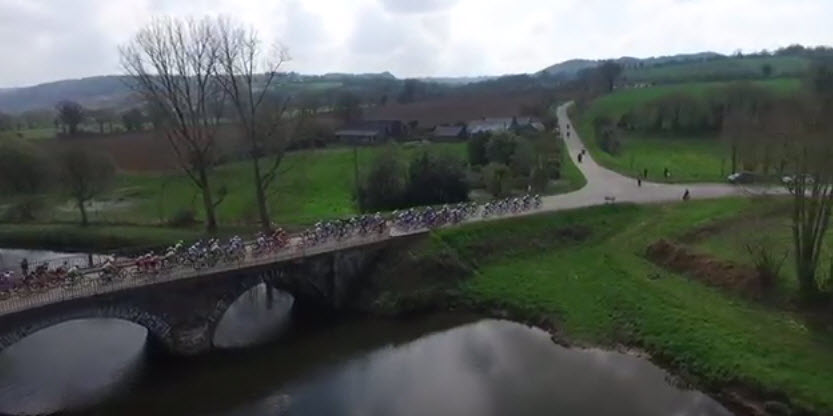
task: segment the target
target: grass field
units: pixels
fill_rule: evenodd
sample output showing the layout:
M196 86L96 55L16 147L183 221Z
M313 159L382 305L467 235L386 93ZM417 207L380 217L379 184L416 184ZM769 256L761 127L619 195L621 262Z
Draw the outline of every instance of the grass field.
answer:
M660 237L676 237L694 228L737 215L759 203L749 200L728 199L664 206L609 206L474 225L440 232L439 237L476 268L475 276L464 284L464 293L475 303L507 308L528 316L553 316L570 339L593 344L612 345L622 343L643 348L656 359L694 379L700 388L714 391L722 387L742 385L754 391L787 396L792 405L825 414L833 410L833 333L811 329L798 316L746 301L657 267L643 258L645 247ZM589 237L576 241L569 229L589 231Z
M350 215L356 212L353 198L354 182L353 150L349 148L334 148L305 152L295 152L287 156L282 165L282 174L270 191L269 198L271 214L275 222L282 224L308 224L322 219ZM198 191L185 175L177 174L128 174L120 175L114 190L103 198L106 207L92 217L93 221L116 223L151 224L165 223L179 211L192 210L201 218L202 203ZM213 189L217 192L223 186L227 191L226 198L218 207L217 214L219 223L229 225L242 225L256 223L257 211L254 199L254 186L251 179L251 165L247 162L236 162L217 168L212 176ZM365 147L358 150L359 174L381 148ZM450 152L464 157L466 144L460 143L429 145L439 151ZM51 219L55 221L70 221L76 219L78 214L69 208L53 211ZM406 153L411 153L425 146L402 146Z
M724 181L731 169L729 154L726 145L715 136L682 137L667 137L653 136L638 132L631 132L625 135L623 150L615 155L602 151L594 137L592 122L598 116L605 115L616 121L626 112L659 97L674 93L683 93L696 97L703 97L715 90L728 84L724 82L682 84L638 89L620 90L593 101L581 115L576 125L588 149L599 164L633 177L647 168L649 172L649 179L655 181L665 181L661 174L666 167L673 173L668 182L681 182ZM798 90L801 84L798 79L783 78L756 82L777 92L786 94Z
M41 140L52 139L56 137L57 130L53 127L45 127L43 128L38 128L26 129L11 131L6 131L0 132L0 138L9 137L20 138L27 140Z
M357 213L354 198L354 153L352 148L332 148L322 150L295 152L288 155L282 165L282 173L268 195L271 215L274 221L289 228L295 228L324 219L348 216ZM193 211L198 223L202 218L201 196L187 177L181 173L151 174L122 173L118 175L112 190L96 199L88 210L91 222L100 224L137 226L121 240L126 245L148 245L143 232L162 231L180 211ZM250 162L236 162L219 167L212 173L212 186L215 193L224 187L227 191L225 200L218 206L217 215L221 227L237 230L251 230L258 221ZM84 247L83 241L92 241L87 232L69 227L61 230L67 236L55 237L42 233L39 225L19 225L15 227L0 224L0 242L33 246L41 234L44 243L52 247ZM38 215L37 222L44 224L70 224L78 221L79 215L75 206L64 196L57 194L46 196L45 210ZM587 182L571 161L566 160L563 177L550 188L548 193L564 193L581 187ZM452 153L465 161L466 143L443 143L439 144L403 144L401 149L406 157L422 149L430 148L440 152ZM360 176L381 147L364 147L357 150ZM166 231L192 234L200 232L200 224L196 224ZM6 199L7 207L13 206L15 198ZM160 235L160 240L172 241L176 239ZM66 239L74 244L62 244ZM104 232L104 227L98 227L97 231Z
M720 59L703 62L694 62L657 67L629 68L625 70L623 76L628 82L644 82L648 81L657 82L701 81L719 79L730 79L753 78L763 76L762 67L767 64L772 67L772 77L796 76L804 72L808 68L810 61L802 57L782 56L773 57L757 57Z

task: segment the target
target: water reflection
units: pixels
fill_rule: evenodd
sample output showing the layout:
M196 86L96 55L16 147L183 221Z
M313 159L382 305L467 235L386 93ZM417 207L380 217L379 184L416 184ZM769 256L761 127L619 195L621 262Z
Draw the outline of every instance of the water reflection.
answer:
M666 373L646 360L622 354L597 350L572 350L553 345L546 333L503 321L483 321L425 337L406 345L384 348L355 359L312 377L298 381L252 404L238 408L228 415L274 415L276 411L289 415L509 415L730 415L719 404L701 393L680 390L666 382Z
M4 350L0 355L0 412L12 414L40 414L81 407L124 388L132 378L141 372L143 352L147 331L140 326L120 320L102 319L68 321L35 333Z
M274 338L285 329L289 322L290 314L294 301L292 295L286 292L270 288L265 284L259 284L239 297L228 309L219 323L215 332L214 345L223 348L231 348L255 345Z

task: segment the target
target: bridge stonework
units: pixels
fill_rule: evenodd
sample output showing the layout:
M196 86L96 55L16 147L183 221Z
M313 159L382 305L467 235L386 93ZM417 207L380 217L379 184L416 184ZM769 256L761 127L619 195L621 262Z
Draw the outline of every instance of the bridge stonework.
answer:
M362 290L367 276L371 273L380 256L387 247L387 241L263 265L180 280L157 283L100 295L64 301L0 316L0 351L37 331L63 322L80 319L105 318L125 320L147 328L149 345L171 355L190 356L212 351L215 329L228 308L244 293L261 283L288 292L296 298L295 304L335 311L349 308L354 295Z

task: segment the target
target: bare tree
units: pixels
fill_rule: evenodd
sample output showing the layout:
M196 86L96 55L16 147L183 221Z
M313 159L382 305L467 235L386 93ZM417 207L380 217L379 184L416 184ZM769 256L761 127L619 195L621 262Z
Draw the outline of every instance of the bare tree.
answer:
M107 154L94 152L75 146L60 154L58 163L61 174L61 180L65 189L74 200L81 214L81 225L86 227L89 223L86 208L87 202L107 189L112 182L115 172L114 164Z
M86 117L86 110L81 105L73 101L65 100L58 103L56 106L58 116L58 120L68 129L68 134L73 135L77 134L79 125L83 122Z
M278 45L271 46L273 52L266 50L256 30L228 19L217 19L216 24L219 37L219 56L218 79L225 92L234 113L252 163L256 199L261 227L267 231L271 226L267 197L267 191L279 174L279 168L291 141L292 136L286 128L287 117L285 117L289 98L277 98L272 90L279 80L279 71L282 65L289 57L285 49ZM263 165L266 158L272 158Z
M217 224L215 210L224 198L225 192L218 192L218 199L213 196L209 173L216 164L216 136L223 112L225 93L217 78L221 47L213 20L209 18L198 20L190 19L158 18L141 30L130 43L120 49L123 69L134 79L134 87L153 108L159 109L164 133L176 155L178 163L202 194L206 230L211 233L216 232Z

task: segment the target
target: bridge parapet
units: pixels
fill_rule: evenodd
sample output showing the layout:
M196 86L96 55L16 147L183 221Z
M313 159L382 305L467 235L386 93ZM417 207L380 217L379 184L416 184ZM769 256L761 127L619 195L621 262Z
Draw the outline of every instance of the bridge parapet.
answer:
M186 271L105 284L93 279L88 285L49 291L33 297L5 300L0 309L0 350L41 329L67 321L79 319L110 318L126 320L147 328L150 342L172 355L194 355L213 350L214 330L227 309L242 294L261 283L289 292L299 302L330 310L340 310L348 308L353 295L362 289L365 276L370 274L380 255L388 245L389 237L370 241L355 241L341 245L338 249L321 247L296 255L289 253L250 259L239 264L228 264L195 273Z

